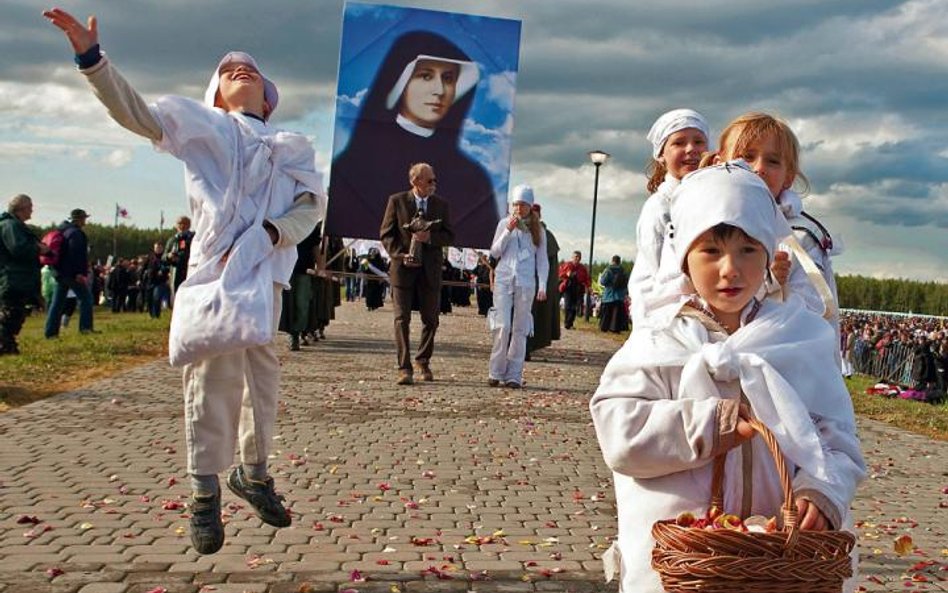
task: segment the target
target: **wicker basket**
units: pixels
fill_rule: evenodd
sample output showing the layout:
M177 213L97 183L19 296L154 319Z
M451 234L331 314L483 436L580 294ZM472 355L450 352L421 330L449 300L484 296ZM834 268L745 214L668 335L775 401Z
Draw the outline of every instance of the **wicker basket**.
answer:
M855 535L844 531L801 531L797 524L797 515L790 476L776 440L771 432L759 421L750 421L751 425L763 438L775 460L784 491L783 530L767 533L745 532L724 529L708 530L678 526L674 519L656 522L651 531L656 542L652 554L652 566L660 575L665 590L671 593L686 592L719 593L840 593L844 580L852 575L850 553L855 544ZM714 459L711 505L723 509L724 459L723 454Z

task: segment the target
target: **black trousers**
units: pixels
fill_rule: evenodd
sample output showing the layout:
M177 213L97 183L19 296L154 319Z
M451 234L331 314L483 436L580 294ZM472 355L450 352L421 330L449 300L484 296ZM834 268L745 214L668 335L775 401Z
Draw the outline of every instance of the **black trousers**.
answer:
M26 309L28 301L26 293L7 289L0 297L0 353L18 353L16 338L21 330L26 318Z

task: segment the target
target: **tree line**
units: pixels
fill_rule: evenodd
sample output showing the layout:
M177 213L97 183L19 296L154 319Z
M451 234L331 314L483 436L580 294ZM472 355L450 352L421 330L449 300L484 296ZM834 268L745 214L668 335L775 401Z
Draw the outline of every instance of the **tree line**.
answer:
M840 308L843 308L940 316L948 316L948 284L931 281L925 282L902 279L879 279L858 275L836 276ZM602 271L607 266L607 262L594 262L592 279L597 279ZM622 265L628 274L634 262L623 259Z
M840 305L844 308L941 316L948 316L948 284L933 282L923 282L900 279L878 279L861 276L837 276L836 276Z

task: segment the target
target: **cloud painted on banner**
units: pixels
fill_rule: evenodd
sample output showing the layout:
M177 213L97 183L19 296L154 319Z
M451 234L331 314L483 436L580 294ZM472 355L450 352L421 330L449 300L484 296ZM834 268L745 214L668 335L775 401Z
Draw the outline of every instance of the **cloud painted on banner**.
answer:
M499 195L505 194L509 169L511 144L510 137L510 132L512 128L512 116L508 115L504 123L500 128L491 128L469 118L465 122L461 142L461 149L484 166L491 178L493 184Z
M516 73L512 71L505 71L499 73L493 74L487 78L487 97L496 104L503 110L509 113L513 110L516 87Z
M340 106L346 106L350 105L358 109L360 107L368 92L368 88L363 88L353 96L345 95L345 94L337 96L337 101Z

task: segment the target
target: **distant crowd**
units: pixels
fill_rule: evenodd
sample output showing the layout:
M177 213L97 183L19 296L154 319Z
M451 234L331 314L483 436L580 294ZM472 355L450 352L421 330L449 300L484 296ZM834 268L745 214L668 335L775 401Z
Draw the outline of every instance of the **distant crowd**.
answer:
M843 355L844 374L861 373L928 394L928 401L936 401L946 397L948 360L948 319L932 317L850 311L843 313L841 321L841 348Z

